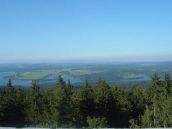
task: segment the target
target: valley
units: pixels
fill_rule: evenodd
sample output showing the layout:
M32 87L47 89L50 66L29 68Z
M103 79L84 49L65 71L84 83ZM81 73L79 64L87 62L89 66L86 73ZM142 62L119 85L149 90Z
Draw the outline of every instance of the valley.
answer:
M69 79L71 83L76 85L78 86L86 82L84 81L87 80L92 84L95 84L99 78L105 79L109 84L113 85L130 86L134 86L139 85L148 86L149 83L151 79L152 74L155 73L159 73L160 77L163 77L165 73L169 73L170 74L172 73L172 69L171 62L161 62L149 63L143 62L145 63L112 63L108 64L104 63L85 64L81 63L72 64L54 63L26 64L6 64L0 65L0 84L1 86L5 86L8 80L11 79L13 83L13 85L18 86L22 86L29 87L31 84L32 80L39 80L41 86L42 85L56 85L58 76L61 75L67 83Z

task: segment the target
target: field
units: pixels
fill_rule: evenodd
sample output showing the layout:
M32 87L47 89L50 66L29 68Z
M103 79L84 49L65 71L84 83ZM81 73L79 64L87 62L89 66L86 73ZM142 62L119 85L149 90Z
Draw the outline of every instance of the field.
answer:
M38 79L42 79L52 74L51 70L41 70L43 71L38 71L28 72L18 73L15 75L10 76L8 77L14 80L31 80Z
M145 77L145 75L140 73L128 72L124 73L119 73L118 76L119 77L122 79L139 79L140 77L140 79Z

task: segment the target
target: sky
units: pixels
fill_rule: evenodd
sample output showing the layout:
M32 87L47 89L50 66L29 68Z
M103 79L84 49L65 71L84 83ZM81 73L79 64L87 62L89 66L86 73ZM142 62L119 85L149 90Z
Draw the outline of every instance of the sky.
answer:
M96 61L100 60L107 61L157 61L172 60L172 0L0 0L0 62L5 62L46 61L75 60L91 60Z

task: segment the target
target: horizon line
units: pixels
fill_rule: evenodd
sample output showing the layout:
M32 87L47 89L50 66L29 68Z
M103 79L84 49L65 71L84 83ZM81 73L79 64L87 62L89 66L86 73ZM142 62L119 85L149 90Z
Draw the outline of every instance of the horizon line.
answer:
M159 63L168 62L172 62L172 59L156 60L119 60L111 59L113 60L105 59L63 59L59 60L58 59L54 60L25 60L9 61L0 61L0 64L45 64L43 63L48 64L50 63L59 64L57 63L62 64L87 64L91 63L89 64L104 63L146 63L144 62L149 63Z

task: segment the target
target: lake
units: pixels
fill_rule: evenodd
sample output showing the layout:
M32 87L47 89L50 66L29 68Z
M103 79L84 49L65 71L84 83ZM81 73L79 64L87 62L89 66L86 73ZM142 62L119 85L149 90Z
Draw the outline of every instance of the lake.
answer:
M16 72L0 72L0 86L5 86L7 83L9 79L10 78L6 78L9 76L16 75ZM58 77L54 75L50 75L46 77L47 78L41 79L39 81L40 85L45 84L57 83L57 79ZM27 87L31 86L32 82L32 80L21 80L17 79L19 80L12 80L12 84L15 86L22 86ZM71 76L72 75L64 75L66 74L62 75L63 78L65 82L68 82L69 79L72 84L81 82L81 80L79 78Z

